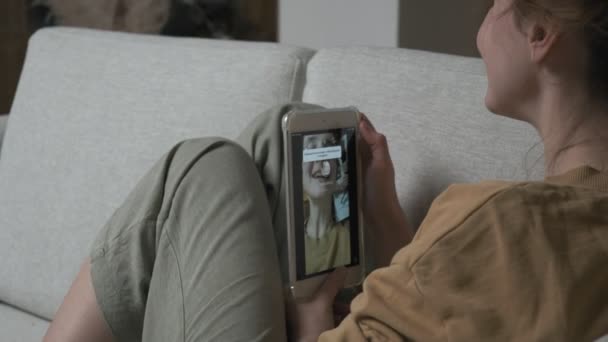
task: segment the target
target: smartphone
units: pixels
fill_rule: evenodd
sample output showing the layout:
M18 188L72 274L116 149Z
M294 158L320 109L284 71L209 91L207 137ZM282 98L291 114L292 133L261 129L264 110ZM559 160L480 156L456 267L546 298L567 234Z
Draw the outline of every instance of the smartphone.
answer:
M326 276L336 268L343 266L347 268L346 287L356 286L363 281L365 260L363 225L361 205L361 168L359 154L359 127L360 113L355 107L344 108L302 111L296 110L286 113L282 121L284 143L287 220L289 290L295 298L306 298L312 296L323 282Z

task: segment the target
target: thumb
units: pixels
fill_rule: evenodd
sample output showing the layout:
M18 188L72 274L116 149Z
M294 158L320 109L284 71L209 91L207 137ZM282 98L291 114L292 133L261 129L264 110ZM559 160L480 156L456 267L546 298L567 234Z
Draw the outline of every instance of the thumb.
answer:
M375 138L378 133L373 125L369 120L364 114L361 114L360 123L359 121L360 131L362 136L366 143L370 145L375 141Z
M347 271L345 267L340 267L335 269L332 273L328 275L324 282L319 290L317 298L319 300L321 300L327 303L332 303L338 293L343 287L346 279Z
M372 160L377 160L383 162L390 160L390 156L388 150L388 146L386 138L383 134L378 133L375 129L367 119L363 117L361 121L360 127L361 135L369 147L371 154Z

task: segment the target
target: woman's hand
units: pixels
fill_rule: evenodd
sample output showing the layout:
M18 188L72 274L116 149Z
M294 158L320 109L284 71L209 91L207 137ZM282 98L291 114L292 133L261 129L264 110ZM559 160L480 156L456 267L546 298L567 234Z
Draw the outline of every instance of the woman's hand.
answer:
M337 269L328 276L322 285L312 298L306 301L296 302L292 298L290 293L287 298L287 309L289 334L291 342L310 341L316 341L322 332L335 328L333 308L333 302L339 290L343 288L346 275L346 269L342 267Z
M367 219L375 223L384 219L386 204L398 204L397 195L395 185L395 173L393 164L390 156L386 137L377 131L366 116L362 114L360 124L360 131L362 139L361 151L363 174L364 196L363 210Z
M374 249L377 263L381 266L385 266L389 264L392 257L397 251L411 241L413 233L409 227L407 220L399 204L395 184L395 173L392 161L390 156L386 137L377 131L366 116L361 114L360 131L362 139L361 148L363 175L363 212L367 223L371 225L372 244Z

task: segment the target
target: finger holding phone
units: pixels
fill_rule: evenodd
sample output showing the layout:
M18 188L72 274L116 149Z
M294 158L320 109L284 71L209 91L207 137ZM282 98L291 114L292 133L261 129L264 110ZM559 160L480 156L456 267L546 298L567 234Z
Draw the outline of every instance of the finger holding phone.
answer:
M366 115L361 114L361 119L359 124L361 141L360 145L363 183L363 211L370 237L370 243L374 256L374 260L377 266L388 266L394 254L412 240L414 233L409 224L406 216L400 206L395 185L395 173L386 137L377 131Z

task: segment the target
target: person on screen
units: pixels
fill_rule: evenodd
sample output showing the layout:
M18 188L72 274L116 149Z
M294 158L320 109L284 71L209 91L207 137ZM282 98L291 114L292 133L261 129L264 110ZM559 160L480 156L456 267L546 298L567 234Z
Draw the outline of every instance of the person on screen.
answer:
M306 274L312 274L336 267L350 264L351 260L350 249L350 229L348 220L336 222L333 205L333 194L344 190L347 182L340 158L303 162L303 182L305 217L304 231L305 235L305 254ZM340 145L339 135L331 133L308 135L304 137L304 146L307 150Z

